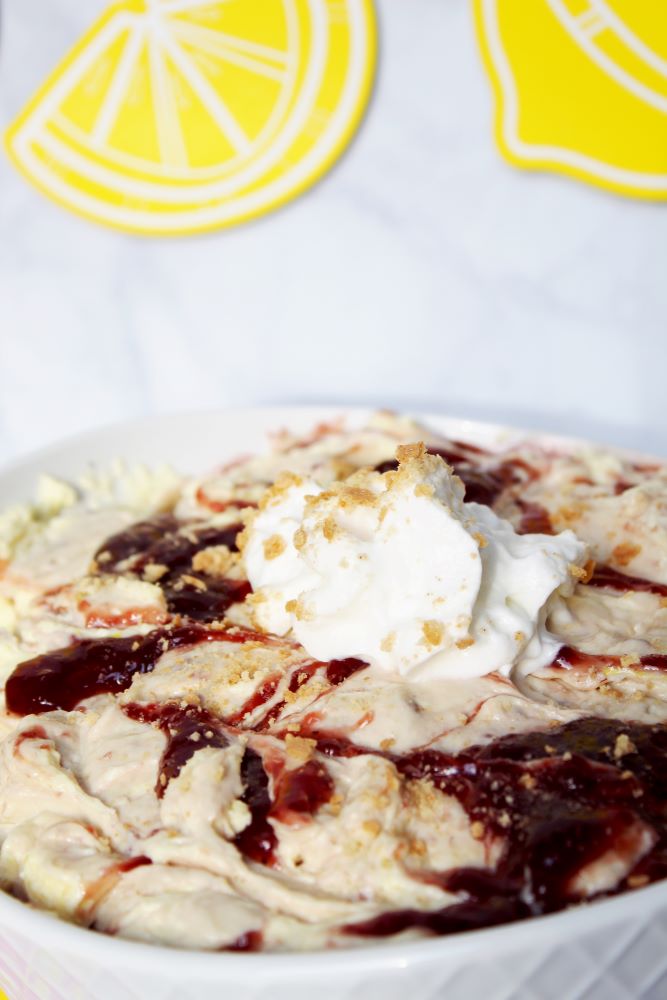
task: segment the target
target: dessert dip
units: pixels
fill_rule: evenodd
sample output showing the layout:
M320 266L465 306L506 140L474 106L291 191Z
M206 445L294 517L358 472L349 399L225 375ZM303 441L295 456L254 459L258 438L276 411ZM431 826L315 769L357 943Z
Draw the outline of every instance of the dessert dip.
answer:
M448 438L407 418L380 412L365 426L321 425L305 438L277 431L266 454L236 459L199 478L118 464L68 484L44 475L33 504L8 509L0 518L0 880L5 891L30 904L106 934L178 947L215 950L309 950L452 933L526 919L646 885L667 876L667 468L596 448L560 448L517 437L491 449Z

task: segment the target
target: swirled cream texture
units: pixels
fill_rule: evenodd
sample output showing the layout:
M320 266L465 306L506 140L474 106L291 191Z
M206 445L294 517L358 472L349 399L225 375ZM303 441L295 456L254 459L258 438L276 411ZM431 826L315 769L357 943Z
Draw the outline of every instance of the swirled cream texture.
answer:
M553 593L570 594L587 558L587 546L568 530L557 536L518 534L511 524L481 504L464 502L464 485L440 457L428 454L423 443L399 447L397 471L360 471L342 483L323 487L311 479L287 475L268 494L249 527L244 552L246 572L255 592L256 618L263 629L280 635L293 634L311 656L323 660L355 656L385 670L425 678L466 678L497 672L507 675L515 668L524 673L550 664L560 644L544 624Z
M20 899L99 932L177 947L287 951L350 947L383 936L420 937L521 920L667 877L667 727L667 473L664 466L605 453L549 448L499 435L467 443L442 436L408 419L383 412L361 427L330 422L301 437L277 434L266 454L236 460L197 479L119 466L70 484L45 479L35 503L0 514L0 886Z

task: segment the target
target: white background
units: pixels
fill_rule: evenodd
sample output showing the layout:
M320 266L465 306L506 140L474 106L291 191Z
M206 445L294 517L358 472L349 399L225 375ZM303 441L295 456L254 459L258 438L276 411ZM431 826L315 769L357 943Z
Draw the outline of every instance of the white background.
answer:
M565 179L517 172L500 161L492 143L490 90L478 57L468 0L379 0L381 62L374 98L360 134L338 167L306 196L259 222L200 238L149 240L116 234L71 216L30 188L3 158L0 162L0 460L84 428L150 412L267 402L354 402L443 411L582 435L667 453L667 206L624 200ZM0 70L0 122L4 127L104 4L99 0L4 0Z

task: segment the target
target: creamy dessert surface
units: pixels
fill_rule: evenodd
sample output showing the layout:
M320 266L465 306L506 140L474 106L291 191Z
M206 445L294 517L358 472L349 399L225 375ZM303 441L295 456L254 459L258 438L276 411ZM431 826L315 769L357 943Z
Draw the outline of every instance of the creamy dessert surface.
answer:
M667 728L667 470L600 450L557 452L529 439L499 452L448 439L406 418L381 412L364 428L324 424L302 439L280 432L265 455L239 458L200 478L118 465L71 484L43 476L35 502L0 515L0 881L16 897L102 932L173 946L218 950L310 950L465 930L550 912L610 893L634 889L667 875Z

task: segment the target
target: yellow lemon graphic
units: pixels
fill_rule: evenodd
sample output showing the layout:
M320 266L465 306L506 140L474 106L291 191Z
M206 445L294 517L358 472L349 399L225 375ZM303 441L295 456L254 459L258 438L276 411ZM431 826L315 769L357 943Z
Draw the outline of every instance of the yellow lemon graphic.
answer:
M475 0L476 22L485 60L496 92L496 136L502 152L512 162L520 166L560 171L619 192L646 198L667 198L667 4L661 0Z
M262 214L292 198L320 177L341 153L357 127L370 94L375 60L375 29L372 0L127 0L112 6L77 45L10 128L5 139L10 157L27 178L58 202L95 221L142 234L189 233L225 226Z

